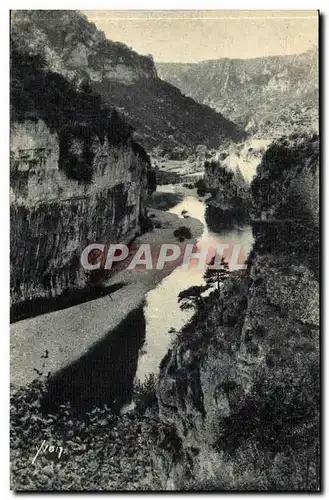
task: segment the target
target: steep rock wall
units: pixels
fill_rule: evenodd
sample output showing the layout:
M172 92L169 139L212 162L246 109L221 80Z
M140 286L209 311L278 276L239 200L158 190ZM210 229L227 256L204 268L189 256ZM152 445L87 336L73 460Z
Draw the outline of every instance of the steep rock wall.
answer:
M212 198L208 201L208 205L206 213L208 222L210 226L224 227L227 223L231 224L234 221L242 225L248 218L250 205L250 189L238 166L233 167L223 159L218 160L205 161L205 171L204 182L207 190L212 194Z
M163 488L173 490L299 490L318 491L320 486L319 423L320 390L319 337L320 329L318 268L316 264L319 251L318 228L319 224L318 181L318 137L307 136L280 140L272 145L264 156L253 184L255 214L265 214L266 220L257 221L254 229L255 245L249 257L246 271L232 273L219 292L215 291L203 300L191 322L180 332L161 364L157 391L162 428L153 459Z
M166 489L219 490L249 490L317 488L319 479L319 426L318 422L319 392L319 284L311 271L303 265L290 267L274 258L262 257L256 260L249 277L243 280L232 278L223 289L223 302L209 298L205 304L204 316L197 319L163 360L158 387L160 418L166 437L157 449L154 460L161 479L162 487Z
M31 58L38 56L39 60L37 66L42 65L54 75L60 76L72 84L78 91L87 86L97 92L108 106L116 108L124 115L136 131L135 138L149 150L160 145L171 148L179 146L196 146L201 143L211 147L218 147L224 139L235 140L244 138L247 134L239 129L235 124L223 118L219 113L186 97L176 88L158 78L152 56L141 56L123 44L106 39L105 34L78 11L52 10L14 11L11 21L11 43L21 55L27 55Z
M80 13L71 10L51 11L33 10L25 11L21 10L12 13L12 29L14 38L18 42L20 50L26 50L27 45L31 54L42 54L48 65L52 70L61 74L68 79L73 79L78 82L87 78L94 82L99 82L105 79L112 79L126 85L132 85L138 81L158 77L151 57L141 56L122 43L108 40L103 32L97 29L93 23L88 23L87 18Z
M90 277L80 264L80 256L83 249L89 244L95 242L106 244L116 242L127 242L140 232L140 217L144 214L143 197L147 187L147 163L137 152L131 138L116 145L109 146L107 139L101 144L97 137L93 139L92 150L94 155L92 164L93 176L91 182L85 182L69 179L64 171L59 168L59 141L56 133L52 133L42 120L34 121L27 120L21 123L12 123L11 136L11 305L37 298L53 298L68 290L81 289L89 283Z

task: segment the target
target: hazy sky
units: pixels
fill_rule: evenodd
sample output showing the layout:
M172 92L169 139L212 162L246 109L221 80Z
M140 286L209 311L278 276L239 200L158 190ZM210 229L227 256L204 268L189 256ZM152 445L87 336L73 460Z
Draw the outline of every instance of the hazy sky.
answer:
M316 11L283 11L231 11L227 10L213 11L142 11L134 11L88 10L82 12L103 31L110 40L123 42L141 54L152 54L155 60L159 62L194 62L207 59L216 59L224 57L235 58L248 58L262 56L298 53L307 50L317 44L318 19Z

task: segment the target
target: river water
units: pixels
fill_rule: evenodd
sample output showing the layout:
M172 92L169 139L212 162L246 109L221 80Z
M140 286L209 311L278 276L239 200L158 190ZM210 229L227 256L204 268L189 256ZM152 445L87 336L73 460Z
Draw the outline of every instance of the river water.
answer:
M151 374L157 374L160 362L170 347L172 339L171 329L179 330L188 322L193 313L192 309L181 311L178 302L178 294L191 286L204 284L204 266L198 267L196 258L188 268L178 267L152 290L146 296L145 304L130 312L127 316L116 328L109 331L107 335L91 347L84 355L52 377L42 404L44 409L53 412L55 407L68 401L75 410L84 413L96 406L109 405L116 411L125 412L134 408L134 385L136 381L142 382ZM182 200L168 211L182 217L182 225L184 225L183 210L188 212L189 216L199 219L204 225L203 233L197 242L197 252L205 245L210 248L219 244L227 244L229 248L226 257L232 271L243 263L248 255L253 242L251 226L235 227L219 231L210 230L207 221L206 200L198 197L195 192L176 184L175 186L160 186L164 192L179 192ZM240 245L239 260L229 258L234 246Z
M144 314L146 323L145 342L140 352L136 378L142 382L152 373L157 373L160 362L166 353L172 340L172 336L168 331L173 328L177 331L186 324L193 314L193 309L181 311L178 302L178 294L193 285L200 285L205 284L204 277L205 268L198 269L197 261L187 269L179 266L154 289L149 292L146 297L146 304L144 308ZM204 226L204 231L197 243L198 251L205 245L211 249L214 245L227 244L228 248L224 254L231 270L238 269L239 265L243 264L248 255L253 243L251 226L234 227L216 232L209 229L206 217L206 199L198 197L195 193L185 193L182 201L168 211L181 216L181 211L186 210L190 216L200 220ZM159 191L172 192L180 192L183 188L178 186L169 185L160 187ZM239 250L237 259L232 258L234 245ZM182 216L182 226L185 220Z

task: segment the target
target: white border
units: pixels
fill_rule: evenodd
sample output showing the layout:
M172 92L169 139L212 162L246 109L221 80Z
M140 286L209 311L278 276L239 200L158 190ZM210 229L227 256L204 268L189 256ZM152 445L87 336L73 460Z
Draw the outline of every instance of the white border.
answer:
M0 346L2 358L0 365L1 395L1 437L0 486L1 498L7 498L12 497L13 493L9 491L9 401L8 397L9 377L9 203L9 167L8 163L9 155L9 70L9 53L8 49L9 39L9 9L77 9L81 10L92 9L155 9L178 9L185 10L220 9L261 9L278 10L282 9L305 10L319 9L326 16L329 12L325 0L321 0L316 3L305 1L278 0L266 2L255 0L247 2L232 0L227 4L213 0L204 0L200 2L193 0L162 0L155 5L154 0L128 1L130 0L98 0L96 5L89 1L83 0L67 0L47 1L43 0L25 1L20 0L15 2L2 2L0 9L1 57L1 90L0 94L2 114L1 125L1 151L2 162L0 169L1 180L0 185L1 193L0 197L1 207L1 243L0 247L2 268L1 273L1 298L0 302L2 325ZM328 107L323 95L326 89L325 74L322 81L322 108L323 117L322 140L323 155L322 162L323 201L325 205L323 209L323 230L327 229L329 218L329 205L326 201L329 191L329 176L324 174L328 167L327 160L327 150L324 123L328 123ZM325 338L327 331L325 321L322 328L323 365L323 388L328 382L328 343ZM323 43L322 47L323 63L327 62L328 46L328 37L323 33ZM323 484L326 488L326 476L329 471L326 456L323 449ZM324 425L328 414L326 397L323 389L323 409L322 420ZM322 278L323 287L329 281L328 266L327 265ZM323 299L323 313L329 310L329 299L327 294ZM47 494L29 494L29 498L47 498ZM323 447L327 449L328 441L323 424L323 438L326 438ZM323 258L327 247L327 241L328 231L326 231L323 252ZM83 498L91 498L92 494L83 493ZM118 498L122 495L113 493L111 498ZM276 495L270 494L282 498L290 496L284 494ZM63 493L61 498L69 498L69 494ZM189 495L193 497L204 495L200 493ZM183 494L175 493L176 497L183 498ZM243 494L248 497L257 496L252 494ZM325 27L325 19L322 24L323 32ZM239 496L230 493L231 498ZM305 496L296 494L293 498ZM150 494L147 498L151 498L156 494Z

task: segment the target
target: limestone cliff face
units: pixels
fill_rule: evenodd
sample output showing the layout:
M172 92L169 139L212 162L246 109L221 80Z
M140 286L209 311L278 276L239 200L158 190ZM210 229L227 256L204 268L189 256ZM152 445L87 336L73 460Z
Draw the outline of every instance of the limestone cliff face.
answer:
M206 212L208 223L215 226L224 226L228 223L230 224L234 221L241 224L248 219L250 203L250 187L248 183L245 179L238 165L231 165L227 154L221 155L218 160L205 161L205 173L204 180L207 190L212 194L212 198L207 202L208 206Z
M234 171L235 172L239 172L247 183L251 183L256 174L258 166L266 150L273 140L263 140L253 138L242 143L234 144L229 144L221 149L223 150L221 164Z
M319 490L319 286L316 262L319 250L317 189L318 169L318 138L304 137L275 143L263 157L253 189L254 201L259 211L266 210L268 222L257 223L255 229L255 243L246 272L232 273L219 292L212 292L202 303L191 322L181 331L161 365L158 386L159 411L163 429L154 458L164 489L223 490ZM300 186L297 203L296 186ZM292 231L291 218L296 223Z
M50 131L44 120L12 122L11 134L11 305L38 298L54 298L66 291L82 288L89 284L90 276L80 263L81 252L89 244L95 242L107 244L115 242L129 242L140 230L140 217L144 214L143 197L147 187L147 162L141 158L133 140L129 139L116 145L109 145L107 138L101 143L95 136L91 145L93 156L92 167L93 175L90 183L68 178L67 174L59 165L60 148L58 134ZM77 140L76 149L81 145Z
M48 68L61 74L67 79L74 80L78 83L86 79L96 82L100 82L104 79L110 79L127 85L131 85L139 81L158 77L151 57L141 56L121 43L108 40L103 32L97 29L93 23L88 23L86 17L75 11L46 11L31 10L27 11L15 11L12 16L12 33L21 51L28 49L30 53L40 54L46 59Z
M170 489L265 490L270 488L294 490L306 485L306 470L309 477L309 489L317 489L319 478L317 413L319 402L318 372L319 368L319 285L312 272L303 265L289 266L274 259L263 257L256 260L248 279L240 280L232 278L223 291L223 306L216 300L209 298L205 305L205 312L174 346L162 363L158 388L160 419L176 438L167 438L176 445L170 449L160 446L155 457L156 468L160 471L163 488ZM292 457L298 460L299 470L295 469Z

